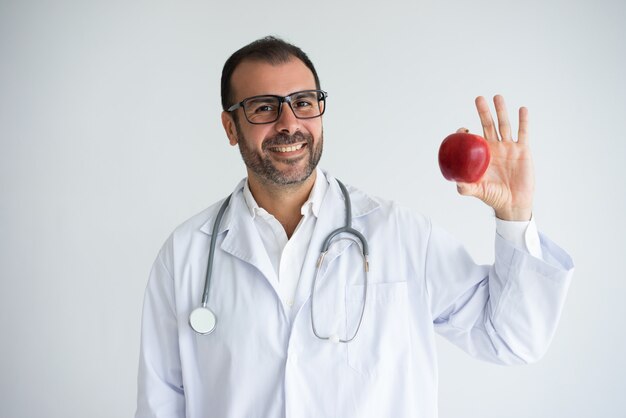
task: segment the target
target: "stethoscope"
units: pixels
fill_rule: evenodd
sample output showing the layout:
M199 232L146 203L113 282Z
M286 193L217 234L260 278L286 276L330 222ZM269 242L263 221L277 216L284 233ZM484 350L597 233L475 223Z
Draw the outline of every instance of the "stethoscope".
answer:
M358 231L352 227L351 201L347 189L338 179L337 181L344 197L346 217L345 225L331 232L323 242L321 253L316 264L316 271L312 285L311 294L311 320L313 333L317 338L338 343L347 343L352 341L356 336L360 328L363 319L367 297L368 277L369 267L368 256L369 252L366 238ZM357 238L358 240L344 236L334 241L351 240L360 245L364 268L365 282L363 293L363 302L358 323L354 332L350 338L342 339L336 335L324 336L319 334L315 325L314 314L314 298L318 276L324 259L335 237L342 233L351 235ZM216 328L217 318L214 312L207 306L215 248L219 227L232 195L225 199L220 208L213 226L209 252L206 276L201 305L193 310L189 317L189 323L191 327L197 334L204 335L211 334Z

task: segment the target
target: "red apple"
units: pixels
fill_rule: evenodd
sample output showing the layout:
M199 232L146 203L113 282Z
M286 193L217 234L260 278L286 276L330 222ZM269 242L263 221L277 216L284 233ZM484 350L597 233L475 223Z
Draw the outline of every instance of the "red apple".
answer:
M444 177L448 180L459 182L472 183L476 182L483 176L490 162L490 149L486 140L480 136L468 133L454 133L445 138L440 147L438 157L440 169Z

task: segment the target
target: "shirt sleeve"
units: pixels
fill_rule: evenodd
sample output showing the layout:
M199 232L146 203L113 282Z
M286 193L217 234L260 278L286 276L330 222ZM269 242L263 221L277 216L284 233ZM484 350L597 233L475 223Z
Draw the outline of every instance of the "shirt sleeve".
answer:
M533 256L542 260L542 253L539 235L536 224L534 214L531 217L530 221L508 221L496 218L496 233L501 237L517 248L527 251Z

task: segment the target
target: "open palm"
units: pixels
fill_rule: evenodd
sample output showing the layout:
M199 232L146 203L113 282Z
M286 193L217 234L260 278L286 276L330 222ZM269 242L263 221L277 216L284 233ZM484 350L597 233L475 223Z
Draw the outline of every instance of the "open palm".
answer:
M525 107L519 108L519 127L517 141L512 138L510 125L504 100L502 96L496 94L494 101L498 122L497 130L485 97L479 96L475 101L483 129L483 134L489 145L491 154L491 161L486 172L477 183L457 183L457 188L460 194L477 197L495 210L496 217L506 220L528 221L531 217L534 191L534 174L531 155L528 144L528 111ZM466 130L462 127L459 131Z

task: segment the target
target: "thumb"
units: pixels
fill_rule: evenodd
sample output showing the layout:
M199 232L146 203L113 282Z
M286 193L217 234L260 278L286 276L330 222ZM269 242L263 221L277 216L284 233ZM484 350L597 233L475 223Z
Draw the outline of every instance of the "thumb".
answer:
M466 196L472 196L476 194L477 185L473 183L471 183L457 182L457 190L459 194Z

